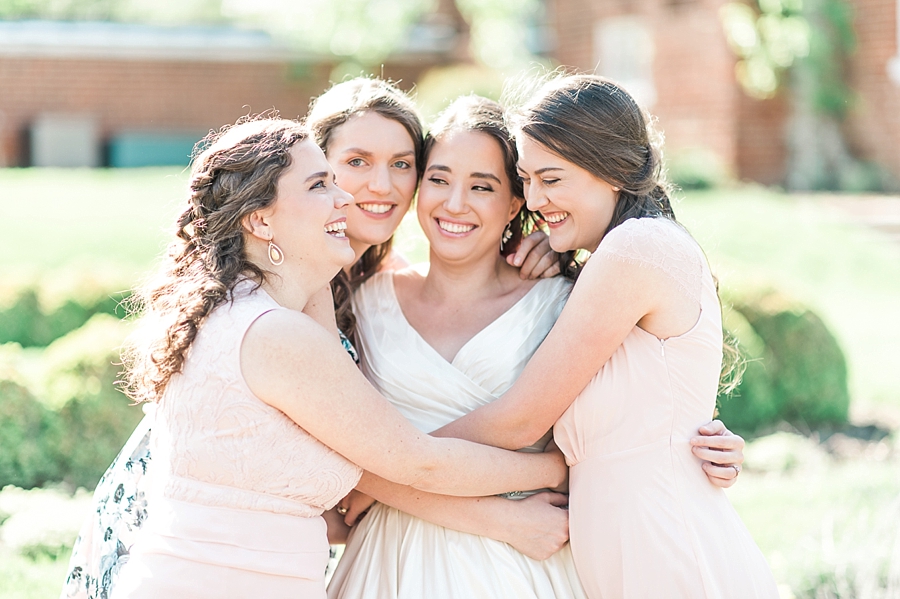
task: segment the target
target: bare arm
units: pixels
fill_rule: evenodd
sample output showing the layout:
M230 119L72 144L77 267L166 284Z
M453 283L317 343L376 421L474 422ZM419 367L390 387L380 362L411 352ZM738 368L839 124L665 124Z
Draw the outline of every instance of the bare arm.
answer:
M636 324L651 320L659 303L669 299L675 291L670 280L660 271L614 260L599 260L595 258L588 262L557 322L511 389L500 398L435 431L433 435L458 437L511 449L519 449L535 442L553 425L620 345Z
M263 401L282 411L306 431L354 463L389 480L425 490L452 495L483 496L519 489L558 486L565 476L565 465L560 454L520 454L483 446L456 439L438 439L418 431L365 380L336 338L304 314L285 309L265 313L250 326L241 348L241 369L250 390Z
M568 539L568 514L562 507L568 504L567 496L557 493L541 493L517 502L496 496L464 498L433 494L395 484L366 471L356 489L367 495L356 495L348 502L346 497L340 504L348 508L346 523L354 523L363 509L368 509L373 499L431 523L462 532L486 537L509 544L522 553L536 559L545 559L560 549Z

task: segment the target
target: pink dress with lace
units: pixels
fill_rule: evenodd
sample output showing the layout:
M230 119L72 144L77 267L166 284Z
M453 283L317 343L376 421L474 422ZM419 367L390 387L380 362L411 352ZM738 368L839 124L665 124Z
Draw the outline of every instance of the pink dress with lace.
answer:
M260 315L281 307L262 290L245 281L236 287L233 301L217 307L201 327L191 348L182 373L171 378L157 411L151 437L154 466L148 492L153 509L138 537L113 593L113 598L174 597L263 597L324 598L324 574L330 552L322 512L334 506L358 481L361 470L304 431L280 411L262 402L249 389L240 371L240 347L246 331Z
M722 357L721 315L715 284L702 251L686 231L673 222L662 218L630 219L607 234L591 261L617 260L663 271L672 277L687 300L698 303L701 313L695 325L682 335L662 340L636 326L553 428L554 436L570 467L570 531L572 551L579 576L590 599L652 598L778 598L777 588L766 561L721 489L710 485L688 441L713 414Z

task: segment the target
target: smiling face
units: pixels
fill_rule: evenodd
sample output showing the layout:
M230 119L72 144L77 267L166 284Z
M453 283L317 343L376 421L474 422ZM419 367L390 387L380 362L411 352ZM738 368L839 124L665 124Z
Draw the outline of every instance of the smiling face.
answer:
M612 219L617 199L617 192L612 185L550 151L526 135L520 135L517 141L519 174L522 178L528 209L539 212L547 223L550 231L550 245L556 252L563 252L578 249L596 250Z
M500 258L499 245L505 226L520 211L522 200L514 197L505 169L503 152L497 142L485 133L464 130L445 133L436 140L430 152L418 197L417 214L423 230L430 243L434 257L450 261L477 260L488 254Z
M384 243L393 235L410 206L417 184L415 145L405 127L397 121L386 118L375 112L366 112L352 118L334 131L328 143L327 156L334 169L337 183L355 198L347 213L347 234L358 255L370 246Z
M278 181L276 198L273 204L259 213L266 228L256 233L266 239L270 239L280 247L284 254L285 265L301 265L305 269L321 270L327 281L341 268L354 260L354 253L345 234L347 208L352 200L351 196L334 184L334 173L321 150L310 138L296 144L290 151L292 162Z

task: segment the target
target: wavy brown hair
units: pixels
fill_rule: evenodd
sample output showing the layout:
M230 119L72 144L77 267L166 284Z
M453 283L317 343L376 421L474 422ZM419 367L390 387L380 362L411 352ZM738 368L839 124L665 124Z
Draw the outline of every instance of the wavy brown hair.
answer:
M306 123L314 140L327 155L329 144L336 130L356 116L371 112L401 124L412 139L415 153L414 157L417 174L422 175L423 125L414 104L408 95L391 82L376 78L358 77L335 85L312 101ZM338 327L353 340L356 323L351 307L352 292L368 278L378 271L391 252L393 236L386 242L370 247L350 269L349 275L342 271L332 280L332 290Z
M426 136L423 158L423 169L426 164L431 151L440 137L454 131L476 131L490 136L499 146L504 158L504 171L509 181L513 196L523 200L522 210L510 221L510 239L502 245L501 255L506 256L514 254L523 237L535 228L536 214L529 211L524 203L524 194L523 185L516 168L518 157L517 149L507 126L503 107L498 102L479 96L471 95L458 98L439 115Z
M122 383L126 393L136 401L159 401L171 377L182 370L189 349L205 319L216 307L228 301L235 284L246 277L261 285L267 274L246 256L243 218L253 212L270 206L276 199L278 180L291 164L290 148L308 137L306 129L296 121L264 117L244 119L209 135L196 146L204 149L194 157L187 204L176 220L175 238L170 244L159 274L136 294L136 308L143 311L141 334L134 338L123 355L125 370Z

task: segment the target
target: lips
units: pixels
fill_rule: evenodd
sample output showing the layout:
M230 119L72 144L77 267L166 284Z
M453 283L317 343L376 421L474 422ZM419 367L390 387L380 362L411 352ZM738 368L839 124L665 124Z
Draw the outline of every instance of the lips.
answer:
M476 225L470 223L454 222L439 218L434 219L441 230L454 235L463 235L470 232L476 228Z
M325 225L324 229L326 233L334 237L341 238L346 238L346 220L342 219L337 221L332 222Z

